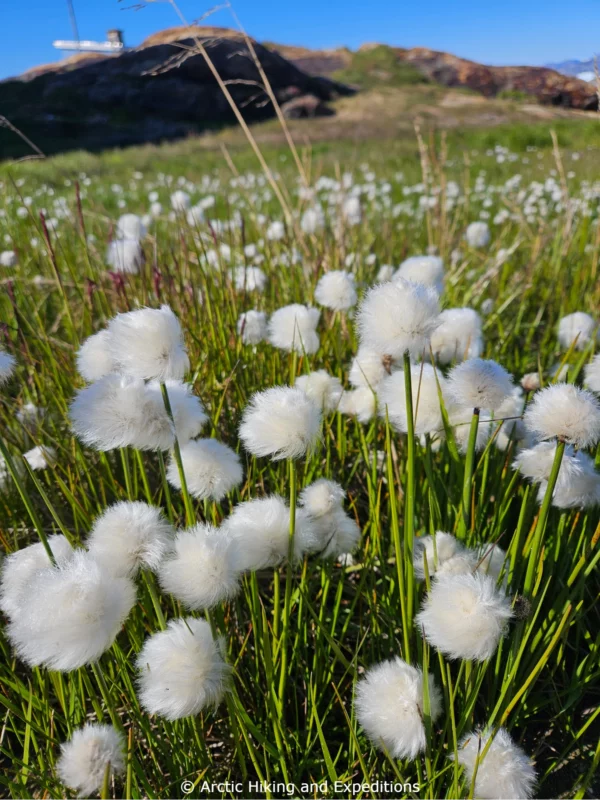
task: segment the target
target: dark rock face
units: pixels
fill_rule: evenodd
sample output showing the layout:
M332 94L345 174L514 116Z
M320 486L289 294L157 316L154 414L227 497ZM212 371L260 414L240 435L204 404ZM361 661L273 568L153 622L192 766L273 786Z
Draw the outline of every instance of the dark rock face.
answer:
M193 51L195 40L189 38L128 51L115 57L85 61L35 74L0 82L0 108L3 114L47 153L74 147L93 149L167 139L232 123L236 118L202 55ZM201 40L247 122L262 120L274 116L274 109L262 85L259 72L244 39L211 36ZM313 114L328 113L327 102L339 96L352 94L354 90L330 79L307 74L278 53L254 42L254 49L279 103L306 101ZM5 151L9 135L0 133L0 156L19 154ZM25 155L27 150L14 138L12 143Z

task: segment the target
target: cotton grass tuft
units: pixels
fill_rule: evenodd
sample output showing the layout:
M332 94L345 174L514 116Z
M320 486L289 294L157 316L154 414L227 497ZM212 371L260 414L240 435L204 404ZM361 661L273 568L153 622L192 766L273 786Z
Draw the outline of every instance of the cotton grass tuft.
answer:
M51 562L44 546L40 541L9 554L3 559L0 576L0 610L9 617L18 615L23 603L23 592L27 589L30 579L39 571L52 568ZM60 565L69 560L73 554L73 549L68 540L62 535L55 535L48 536L48 543L56 561Z
M467 783L471 784L475 775L474 796L486 800L500 800L504 798L511 798L515 800L525 800L532 797L536 779L536 773L530 759L522 749L514 743L507 729L500 728L496 732L489 749L485 752L491 735L480 730L474 731L463 737L458 747L458 761L464 767Z
M104 451L131 446L140 450L167 450L172 446L174 439L173 426L157 393L150 390L143 381L109 374L78 392L70 407L70 415L73 432L82 442L99 450Z
M181 456L187 487L191 495L198 499L207 499L220 500L241 483L243 476L242 468L239 456L228 446L214 439L191 440L181 447ZM181 490L182 486L178 468L175 460L171 458L168 465L167 477L172 486Z
M114 365L110 347L110 334L108 330L102 330L86 339L77 352L77 369L86 382L91 383L109 374L114 371Z
M343 271L335 270L324 274L320 279L315 290L315 299L317 303L325 307L334 311L344 311L354 306L357 301L357 295L354 278L350 273Z
M184 344L182 331L178 319L167 304L158 309L145 308L116 315L109 323L108 330L110 334L109 347L116 370L125 375L140 379L155 379L161 381L169 379L182 379L189 366L189 360Z
M557 438L575 446L584 448L594 446L600 439L600 403L593 393L570 384L560 383L549 386L535 394L524 412L524 424L531 433L541 439Z
M436 577L416 619L418 626L423 629L425 637L431 646L437 648L449 658L482 661L491 658L505 632L507 622L513 616L509 600L496 587L494 579L478 573L473 574L443 575Z
M265 312L254 310L250 310L240 315L237 324L237 332L242 338L243 344L249 344L254 345L258 344L266 339L268 331L267 318Z
M497 410L514 388L510 374L500 365L496 361L476 358L465 361L453 368L448 375L447 392L448 396L456 405L473 409L486 409L492 411Z
M406 350L416 357L428 348L429 338L436 326L439 313L439 304L437 292L430 287L398 278L395 282L376 285L368 291L358 309L357 320L361 344L382 355L387 355L394 359L401 359Z
M11 355L0 349L0 386L8 382L13 375L16 364L15 358Z
M332 376L325 370L319 370L296 378L295 386L303 391L324 411L330 412L337 410L343 393L341 381L336 377Z
M358 721L374 745L389 752L392 757L415 759L427 746L424 720L425 704L423 687L424 677L421 670L411 666L397 657L370 668L356 686L355 709ZM429 674L428 681L430 718L435 721L439 717L442 708L441 694L434 681L433 676Z
M107 508L95 521L87 540L87 548L96 561L115 574L121 576L135 576L140 569L144 568L156 571L165 555L172 547L175 531L162 514L160 509L143 502L121 501Z
M314 354L319 348L319 337L316 331L320 316L318 309L300 304L292 304L276 310L272 315L268 324L268 336L270 343L275 347L290 352L294 351L298 353Z
M169 621L166 630L154 634L146 640L137 660L139 697L140 703L147 712L172 720L199 714L203 709L219 704L226 690L231 670L222 658L219 642L214 641L210 626L205 620L188 617Z
M111 645L135 602L135 586L128 578L116 576L85 551L76 550L71 558L49 569L40 570L31 576L22 594L23 602L18 613L13 616L8 627L8 635L20 658L31 666L44 666L55 671L71 671L98 659Z
M81 728L75 730L70 740L61 745L61 755L56 765L57 774L63 784L78 791L80 797L89 797L102 788L106 769L110 763L110 773L118 775L124 772L126 744L123 735L110 725L87 724Z
M435 289L440 295L443 291L444 285L444 264L441 257L432 255L422 255L418 256L412 256L404 260L392 277L392 282L398 278L422 284Z
M244 412L239 434L247 450L256 456L269 456L274 460L299 458L314 447L320 435L321 413L319 406L301 389L294 387L284 387L278 386L254 394Z
M585 350L597 333L598 325L590 315L584 312L578 311L561 318L558 327L558 339L559 343L563 349L568 350L571 346L580 351Z
M289 550L290 511L283 498L276 496L255 499L238 504L221 527L222 532L233 540L234 565L240 571L254 571L268 567L274 567L287 559ZM318 534L311 519L302 509L297 509L295 521L295 531L292 558L298 561L306 552L314 552L319 546Z
M160 584L164 591L171 594L189 608L194 610L210 608L217 604L234 596L239 591L239 572L235 567L232 540L224 532L206 524L200 523L192 528L178 533L171 552L161 565L159 576Z

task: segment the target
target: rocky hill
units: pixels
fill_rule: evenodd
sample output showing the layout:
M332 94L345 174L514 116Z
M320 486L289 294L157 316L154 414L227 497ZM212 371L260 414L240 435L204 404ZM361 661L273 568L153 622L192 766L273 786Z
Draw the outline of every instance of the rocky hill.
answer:
M251 51L244 39L232 31L210 28L195 30L197 38L186 37L187 29L169 30L153 36L137 48L109 57L77 57L29 71L17 78L0 82L0 112L47 153L73 148L98 149L179 137L232 123L236 118L196 43L200 40L246 120L252 122L269 118L274 112ZM341 96L353 95L355 89L327 77L308 74L276 51L254 42L254 51L284 113L292 117L332 113L327 103ZM24 148L14 134L0 128L0 155L18 155Z
M138 47L116 56L80 54L56 63L37 67L18 77L0 82L0 112L46 153L75 148L98 149L175 138L233 123L234 115L196 44L201 41L247 121L254 122L273 117L274 111L248 44L239 33L224 28L171 28L149 37ZM300 47L253 43L254 50L278 101L288 117L316 116L334 113L329 103L360 90L423 84L468 89L485 97L504 97L581 110L593 110L599 107L595 86L547 68L515 67L489 67L448 54L423 48L406 49L375 44L365 45L355 52L345 49L315 51ZM0 127L0 158L26 155L29 149L14 133Z
M408 49L375 44L364 44L355 54L347 50L323 51L313 51L282 47L280 51L310 74L317 72L324 75L339 75L361 81L366 84L407 81L411 69L423 78L451 88L466 88L488 97L505 96L523 97L543 104L583 110L598 110L598 98L595 85L547 67L512 66L492 67L484 65L443 52L420 47Z

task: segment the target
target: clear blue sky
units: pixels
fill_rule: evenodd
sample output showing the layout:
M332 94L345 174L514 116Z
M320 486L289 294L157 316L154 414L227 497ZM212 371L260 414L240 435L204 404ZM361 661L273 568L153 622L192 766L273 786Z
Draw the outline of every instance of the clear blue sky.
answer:
M233 5L245 29L257 39L316 47L346 46L356 49L361 43L375 41L403 46L427 46L490 64L523 64L536 65L573 58L585 59L600 51L600 0L573 0L569 3L552 0L433 0L424 3L413 0L307 0L297 3L276 0L233 0ZM34 65L56 60L60 56L51 46L52 40L73 38L66 0L0 0L0 79L17 74ZM103 39L107 28L118 27L124 30L127 45L138 45L149 33L178 24L172 7L165 2L153 2L138 10L134 0L73 0L81 38ZM179 5L188 21L200 16L212 6L193 0L181 0ZM233 25L229 11L223 10L209 17L206 24Z

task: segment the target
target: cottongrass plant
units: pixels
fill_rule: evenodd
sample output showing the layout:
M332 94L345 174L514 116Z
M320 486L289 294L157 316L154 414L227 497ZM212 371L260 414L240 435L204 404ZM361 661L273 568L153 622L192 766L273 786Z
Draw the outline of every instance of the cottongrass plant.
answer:
M218 704L226 691L230 672L221 655L219 642L214 640L210 626L205 620L188 617L169 621L167 629L154 634L146 640L137 660L139 696L140 702L147 712L173 720L198 714L205 707Z
M441 694L431 675L425 678L420 670L397 658L381 663L370 669L356 687L355 705L358 721L374 744L386 750L395 758L414 758L425 749L427 743L425 717L435 721L442 711ZM429 683L425 692L423 683L426 679ZM427 694L427 707L424 699Z
M8 382L12 376L16 365L16 361L14 357L2 350L0 350L0 386Z
M236 175L214 169L207 150L199 174L188 157L184 176L157 151L138 172L135 150L119 173L100 158L93 173L77 168L79 189L46 176L47 163L14 166L34 209L29 213L12 183L2 186L8 248L20 254L0 295L2 351L17 356L0 403L0 514L5 558L1 580L4 787L12 797L63 796L67 790L116 797L173 797L209 782L241 781L244 788L215 794L249 795L249 779L295 784L298 796L313 796L302 781L372 783L377 779L418 785L420 797L591 796L597 770L594 693L598 647L594 635L598 551L594 333L582 349L555 341L560 319L582 306L597 309L596 187L566 175L582 168L565 153L565 194L543 149L519 152L483 147L467 166L452 145L441 159L422 146L423 178L413 157L384 174L349 157L341 174L324 158L307 166L308 184L293 181L283 160L273 184L292 200L287 214L274 204L273 187L235 152ZM93 734L68 773L61 765L61 750L88 724L113 728L109 742ZM340 292L330 292L319 314L319 280L337 271L356 292L357 306L339 310ZM124 250L133 242L133 272L106 271L108 236ZM455 370L466 364L469 392L448 393ZM36 207L46 209L48 243L34 224ZM464 238L473 221L486 236ZM476 437L470 436L475 407L480 408ZM491 377L477 361L495 361ZM555 364L567 384L551 375Z
M459 744L458 761L464 768L468 782L473 787L475 796L482 798L514 798L518 800L526 800L532 796L536 780L536 773L530 759L519 746L514 743L506 729L500 728L492 735L479 731L468 732Z
M125 742L122 734L109 725L88 724L73 732L71 739L61 745L61 755L57 765L57 772L61 780L66 786L78 790L80 796L89 797L102 788L106 777L112 774L120 775L125 769Z

